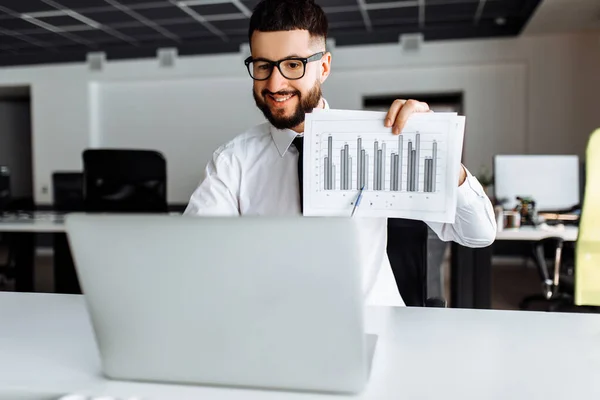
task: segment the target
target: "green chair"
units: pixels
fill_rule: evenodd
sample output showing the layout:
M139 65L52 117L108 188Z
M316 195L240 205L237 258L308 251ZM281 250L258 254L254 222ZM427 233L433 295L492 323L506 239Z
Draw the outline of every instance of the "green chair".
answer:
M583 202L583 206L579 228L579 233L576 245L575 260L575 292L574 301L575 305L600 306L600 127L590 137L586 152L586 187Z

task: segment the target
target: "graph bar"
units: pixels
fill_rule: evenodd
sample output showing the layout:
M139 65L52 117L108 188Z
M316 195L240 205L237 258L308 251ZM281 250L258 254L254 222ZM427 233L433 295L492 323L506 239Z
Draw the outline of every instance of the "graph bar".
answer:
M360 183L360 187L366 186L366 179L368 175L366 172L366 165L367 163L365 150L363 148L361 151L361 174L360 178L361 182Z
M335 165L332 165L332 177L333 175L332 184L332 190L336 190L337 186L335 177L336 169Z
M416 151L414 148L411 152L411 172L412 170L411 179L412 184L411 187L411 191L416 192L417 187L416 183L417 175L417 170L418 160L416 156Z
M356 180L357 188L361 188L362 170L362 139L358 137L357 142L357 152L356 156L357 164L357 169Z
M347 144L345 145L346 163L347 163L346 168L346 189L349 190L351 189L352 175L352 158L350 155L349 145Z
M364 185L365 183L365 189L368 189L369 187L368 179L369 175L369 158L368 154L365 154L365 160L364 158L365 168L365 180Z
M402 189L402 174L403 148L403 139L402 135L399 135L398 153L397 154L398 160L397 165L398 173L397 171L398 181L398 186L396 190L401 191Z
M399 163L399 158L398 154L394 154L393 158L394 162L394 170L393 168L394 176L394 190L397 191L399 190L399 184L400 180L399 171L399 166L398 161Z
M380 188L381 190L385 190L385 186L386 166L386 161L385 163L386 157L386 145L385 141L382 145L381 169L380 182L381 180Z
M418 192L419 190L419 177L420 155L420 135L418 132L416 135L416 139L415 152L416 150L415 159L414 182L414 184L413 191Z
M391 153L391 162L390 183L390 190L395 192L396 188L396 157L395 153Z
M397 154L396 154L394 158L395 158L395 185L396 191L400 191L401 189L401 182L402 174L401 176L402 167L400 163L401 163L401 155Z
M340 151L340 190L344 190L345 189L344 178L345 168L345 164L344 159L345 159L344 155L344 151L343 147Z
M377 167L378 173L377 172L378 178L378 190L383 190L383 187L382 182L384 177L383 174L383 154L381 149L379 149L377 159L378 157L378 163Z
M378 168L377 167L379 164L379 143L376 139L374 147L373 148L374 151L373 156L373 190L379 190L378 182L379 182Z
M430 172L429 168L430 168L429 158L425 156L424 165L424 186L423 191L425 192L429 192L430 180Z
M436 190L437 168L437 143L434 139L433 143L433 147L432 168L432 176L433 176L431 192L435 192Z
M412 191L412 177L413 173L412 169L413 163L412 164L413 149L412 142L410 139L408 142L407 167L407 191Z
M335 177L334 173L335 173L332 167L333 165L333 139L331 135L328 138L328 167L327 171L328 173L327 177L328 185L328 189L331 190L333 189L333 182L335 181Z
M329 159L326 155L324 158L324 190L328 190L329 188L329 165L328 161Z

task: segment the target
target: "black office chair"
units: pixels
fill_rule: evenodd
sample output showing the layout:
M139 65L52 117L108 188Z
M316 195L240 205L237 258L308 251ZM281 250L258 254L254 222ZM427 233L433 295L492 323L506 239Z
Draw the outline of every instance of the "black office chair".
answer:
M166 194L167 180L166 160L159 152L147 150L111 149L89 149L84 151L82 155L83 161L83 211L98 213L166 213L168 209ZM55 255L55 279L57 292L79 294L81 290L66 236L58 235L56 244L60 249ZM76 178L72 176L71 197L76 198Z
M158 151L147 150L97 149L88 149L83 152L84 178L84 193L85 211L90 212L161 213L168 211L166 194L167 186L167 177L166 160Z
M83 183L83 172L55 172L52 176L53 198L53 210L60 212L75 212L84 210Z
M407 306L428 307L446 307L445 299L437 297L427 298L427 291L428 227L423 221L393 218L389 218L388 223L388 234L387 253L398 288L404 302Z
M53 196L53 209L58 212L77 212L84 211L83 182L83 172L56 172L52 174ZM54 233L53 238L54 280L55 284L55 292L62 293L77 294L81 292L75 271L74 263L70 249L68 239L66 233Z

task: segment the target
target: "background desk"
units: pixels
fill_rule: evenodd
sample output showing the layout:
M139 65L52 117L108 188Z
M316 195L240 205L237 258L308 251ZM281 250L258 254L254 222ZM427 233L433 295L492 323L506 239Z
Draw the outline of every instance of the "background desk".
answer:
M451 306L462 308L478 308L487 309L491 308L491 279L492 259L494 255L494 251L508 246L514 246L520 248L524 256L529 256L531 242L535 242L549 237L558 236L569 242L577 241L578 231L578 226L564 226L564 230L553 227L545 228L541 226L535 227L529 225L514 229L505 229L497 233L495 243L487 248L481 249L471 249L460 246L456 243L452 243L451 264Z
M102 378L99 358L82 296L45 294L0 293L0 319L2 326L0 339L0 398L3 391L15 390L34 391L61 394L68 392L126 397L136 395L148 400L227 399L319 400L324 399L484 399L513 400L594 399L600 397L600 345L600 317L592 314L573 314L442 309L374 307L367 310L367 332L379 335L368 388L361 396L352 397L250 390L108 381Z
M7 215L0 216L0 233L7 237L11 245L11 249L16 264L15 273L16 285L15 289L20 292L30 292L34 291L34 271L35 259L36 233L59 233L65 231L63 215L57 213L47 212L35 212L29 214Z

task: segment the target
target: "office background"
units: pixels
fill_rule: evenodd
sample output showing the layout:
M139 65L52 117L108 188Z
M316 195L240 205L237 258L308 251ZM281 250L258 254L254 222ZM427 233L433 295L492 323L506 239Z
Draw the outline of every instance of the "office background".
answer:
M167 160L167 202L177 208L183 207L202 176L203 169L215 148L263 119L251 96L252 83L242 62L250 54L245 39L249 10L256 1L184 1L187 9L202 14L229 37L226 42L206 34L206 25L192 18L186 22L169 14L186 8L176 2L156 0L86 1L9 1L0 8L0 146L0 164L10 166L13 197L32 197L37 207L51 208L53 196L52 174L59 171L82 171L82 153L85 149L109 147L159 150ZM583 160L589 134L600 125L597 101L600 85L600 24L596 0L435 0L390 2L342 0L318 0L329 15L332 27L328 48L333 54L333 72L322 89L332 108L348 109L381 108L386 99L409 97L439 101L440 110L447 108L444 98L468 117L462 161L475 176L492 169L493 157L498 154L575 154ZM59 14L66 12L54 6L60 3L114 28L131 24L122 30L145 44L116 50L99 39L108 35L95 29L70 30L73 23L86 27L84 22ZM189 36L181 47L181 54L168 62L156 55L157 49L175 45L151 24ZM448 253L430 232L429 245L430 273L436 270ZM534 270L507 270L509 274L492 282L525 282L512 275L532 272L531 285L538 285ZM73 35L100 43L99 48L53 46L72 44ZM431 273L429 285L438 293L450 278ZM89 51L107 50L107 60L86 60ZM50 31L38 22L68 30L67 36ZM37 23L24 20L24 14L34 15ZM424 42L413 35L417 30L424 33ZM47 45L35 45L30 39L46 41ZM148 30L154 31L154 39L148 39Z
M598 32L580 32L598 26L585 11L595 8L594 1L566 1L548 0L542 2L521 34L515 37L432 41L425 41L414 51L407 51L398 43L355 46L331 46L334 72L324 86L324 93L333 108L361 109L364 96L443 93L463 93L463 111L468 119L464 152L464 163L475 175L483 165L491 168L492 156L499 153L583 154L589 133L600 124L596 101L600 86L600 45ZM185 203L200 178L203 167L216 147L262 119L251 97L251 82L243 65L247 48L235 53L178 57L173 67L161 67L156 58L108 60L99 71L92 71L87 63L6 66L0 74L0 99L18 95L31 100L31 132L24 115L27 111L8 100L0 100L5 132L1 135L3 151L31 140L33 197L37 204L51 204L51 176L54 171L81 169L81 152L88 147L145 147L163 151L169 164L168 203ZM21 179L23 188L15 191L27 191L28 179Z

